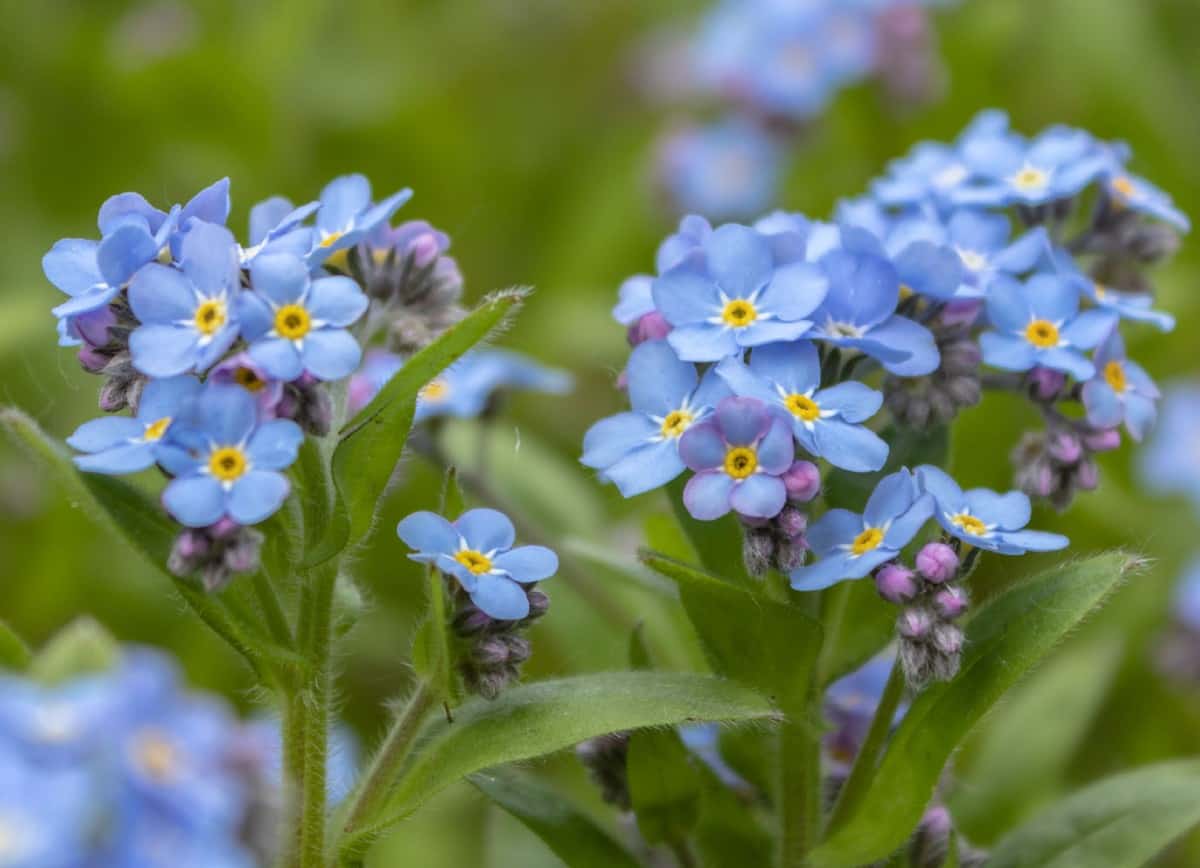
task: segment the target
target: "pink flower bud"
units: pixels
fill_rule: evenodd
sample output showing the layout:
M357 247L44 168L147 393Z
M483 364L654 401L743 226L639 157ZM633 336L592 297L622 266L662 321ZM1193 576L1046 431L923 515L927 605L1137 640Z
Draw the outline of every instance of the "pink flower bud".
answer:
M1121 435L1119 429L1113 428L1112 429L1100 430L1089 434L1084 437L1084 443L1087 449L1093 452L1105 452L1117 449L1121 443Z
M90 373L100 373L110 360L108 356L100 352L90 345L85 343L78 351L78 359L82 367Z
M208 533L213 539L220 540L225 540L234 536L240 529L240 525L232 519L227 516L222 518L208 528Z
M929 635L933 628L933 619L925 609L911 608L903 611L897 621L897 629L901 636L910 639L923 639Z
M935 610L940 616L949 620L957 619L966 611L968 604L968 599L964 590L960 587L951 585L938 590L933 598L933 605Z
M913 599L916 595L918 588L913 571L897 563L890 563L883 566L875 575L875 581L878 592L883 599L895 604L903 604Z
M653 311L644 315L633 325L628 330L628 340L631 345L636 346L647 341L664 339L671 331L672 327L659 312Z
M409 248L413 259L414 265L419 268L426 268L435 261L440 253L440 248L437 237L430 233L425 233L420 235L412 241Z
M795 507L785 506L776 519L776 523L780 530L789 537L793 539L802 535L807 529L808 522L805 514Z
M1043 401L1049 401L1057 397L1065 385L1066 379L1065 375L1061 372L1042 367L1038 367L1029 373L1029 382L1035 397Z
M927 543L916 556L916 566L921 575L929 581L938 584L949 581L954 578L958 571L959 561L957 554L951 546L940 542Z
M944 308L941 314L941 320L946 326L965 325L972 325L980 314L983 308L982 302L975 300L949 302Z
M789 499L798 502L809 502L819 493L821 485L820 473L816 465L808 461L796 461L784 474L782 478L786 487Z
M1079 461L1083 453L1083 445L1078 437L1073 434L1061 430L1050 437L1047 444L1047 453L1056 461L1065 465L1072 465Z
M1090 460L1085 460L1077 466L1075 477L1075 482L1080 489L1087 491L1095 490L1098 486L1099 482L1098 468L1094 462Z

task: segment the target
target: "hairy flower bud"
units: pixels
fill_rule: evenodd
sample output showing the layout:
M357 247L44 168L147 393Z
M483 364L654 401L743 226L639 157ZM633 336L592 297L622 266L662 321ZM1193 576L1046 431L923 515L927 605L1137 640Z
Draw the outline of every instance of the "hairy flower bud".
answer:
M774 533L769 527L746 528L743 540L743 562L749 575L756 578L760 578L766 574L773 562L775 547Z
M810 501L817 496L821 487L821 479L819 470L813 462L800 460L795 462L782 476L789 499L798 503L802 503Z
M927 810L920 823L909 848L909 862L916 868L941 868L948 855L951 837L954 833L953 823L947 807L936 805Z
M918 586L913 571L898 563L893 562L885 565L878 570L875 575L875 581L878 592L883 599L895 604L903 604L914 599L918 591Z
M954 620L961 616L966 610L968 606L968 598L964 589L956 585L948 585L939 589L932 597L932 603L935 611L939 616L948 620Z
M910 608L903 611L897 619L897 628L901 636L910 639L918 640L928 638L934 626L934 619L927 610L920 608Z
M808 522L805 514L793 506L785 506L774 521L781 534L790 539L803 535L807 529Z
M917 569L924 578L933 583L938 584L952 580L957 574L959 566L959 559L954 549L950 545L939 542L932 542L927 544L918 552L915 562Z
M1066 383L1066 376L1062 372L1042 367L1037 367L1028 373L1028 382L1031 395L1039 401L1048 402L1055 400L1060 394Z
M1101 453L1116 450L1121 444L1121 435L1118 428L1097 430L1084 436L1084 446L1093 453Z
M579 744L576 748L576 754L601 792L602 800L623 810L630 810L631 800L628 786L627 763L629 736L628 732L618 732L590 739Z
M930 643L936 650L945 655L959 655L962 649L964 638L962 630L955 625L945 622L935 624L930 634Z

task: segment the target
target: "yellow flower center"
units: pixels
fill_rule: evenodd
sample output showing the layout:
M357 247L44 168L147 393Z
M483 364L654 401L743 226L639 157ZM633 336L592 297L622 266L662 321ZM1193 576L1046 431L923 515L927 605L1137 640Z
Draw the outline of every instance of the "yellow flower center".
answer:
M733 447L727 451L724 463L725 472L730 476L736 479L743 479L753 474L758 466L757 456L753 449L746 447Z
M194 323L196 328L202 335L209 336L214 334L227 322L227 309L224 301L220 299L208 299L200 304L196 309L194 316Z
M820 409L818 404L809 397L798 393L788 395L785 401L785 405L789 412L805 422L812 422L820 417Z
M447 395L449 391L449 386L443 379L435 379L422 388L419 393L420 397L425 401L436 402L444 399Z
M986 265L986 258L977 252L970 250L958 250L959 256L964 267L971 271L981 271Z
M235 370L233 377L235 383L240 386L253 393L261 391L268 383L253 370L246 367L240 367Z
M722 320L729 326L733 328L743 328L751 324L758 318L758 314L753 304L745 299L735 299L726 304L722 313Z
M1093 285L1093 290L1097 300L1100 301L1104 301L1108 294L1107 288L1099 282L1095 282Z
M1048 175L1042 170L1032 167L1027 166L1016 173L1012 180L1015 186L1020 190L1029 192L1037 190L1045 187L1048 181Z
M661 426L661 435L666 439L674 439L680 437L692 423L694 418L691 413L681 410L677 410L669 413L664 419Z
M1122 175L1112 180L1111 185L1112 190L1122 197L1127 199L1132 197L1135 193L1135 186L1129 177Z
M473 550L462 550L455 554L455 559L472 573L478 575L486 573L490 571L492 567L492 562L487 556L480 552Z
M855 537L851 545L851 552L856 556L861 556L877 548L883 542L884 534L880 528L874 527L870 527L865 529Z
M321 241L319 247L326 248L330 247L336 243L343 237L345 233L341 231L336 231L325 236Z
M1125 391L1127 387L1127 380L1125 370L1123 364L1117 360L1112 360L1107 362L1104 368L1103 375L1105 380L1114 391L1121 393Z
M1059 345L1059 330L1054 324L1046 320L1038 319L1031 322L1025 330L1025 338L1035 346L1041 348L1050 348Z
M985 536L987 533L987 527L984 522L978 518L967 513L960 513L951 517L951 522L968 534L975 536Z
M275 314L275 330L281 337L291 340L302 339L312 328L311 316L301 304L289 304L279 307Z
M159 440L164 436L172 421L172 417L163 417L145 426L143 436L143 440L147 442L155 442Z
M244 474L248 468L248 463L244 452L238 447L227 446L214 449L210 455L208 465L210 473L221 482L232 482Z
M163 246L160 250L156 258L157 262L166 265L170 265L172 261L172 253L169 244Z
M901 301L911 298L915 293L912 287L906 284L901 284L899 287L899 297Z
M137 735L134 750L134 759L143 772L156 781L165 782L175 777L179 766L179 757L175 747L156 730L147 729Z

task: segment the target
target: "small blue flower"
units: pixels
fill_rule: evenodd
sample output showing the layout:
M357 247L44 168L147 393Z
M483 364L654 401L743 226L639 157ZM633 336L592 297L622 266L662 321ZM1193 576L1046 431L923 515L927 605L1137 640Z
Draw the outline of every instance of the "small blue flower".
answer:
M285 252L302 257L306 255L312 246L312 230L302 226L303 222L320 208L317 200L296 208L289 199L277 196L262 201L253 206L250 213L249 230L250 247L240 248L240 262L243 267L248 267L258 255L270 248L272 252Z
M596 422L585 435L582 464L600 471L603 478L614 483L625 497L631 497L664 485L684 471L684 463L679 454L679 440L693 424L704 419L721 400L729 395L728 389L714 371L700 379L693 364L680 361L665 341L648 341L633 349L627 368L628 389L632 410Z
M859 382L848 381L820 390L820 361L816 348L805 341L791 344L772 344L754 349L748 366L739 359L729 358L720 363L715 370L737 395L756 398L781 409L792 422L793 435L810 454L825 459L835 466L854 472L868 472L880 469L886 461L889 451L886 442L861 424L876 413L882 404L882 395Z
M304 435L299 426L289 420L259 421L255 397L241 387L217 384L208 386L194 403L192 412L172 426L170 445L159 450L158 460L175 478L163 492L163 503L176 520L188 527L206 527L227 516L243 526L259 523L277 511L290 491L289 481L281 472L294 462Z
M110 285L101 273L97 259L98 242L84 239L62 239L43 257L42 266L46 277L54 286L69 296L69 300L55 307L52 312L58 318L59 346L76 346L83 342L77 321L90 315L95 315L104 311L120 291L120 284Z
M1182 494L1188 497L1200 513L1200 385L1190 382L1176 382L1165 390L1158 421L1152 436L1141 454L1140 476L1150 490L1159 494Z
M781 477L793 465L794 444L788 420L771 410L767 404L754 398L730 397L720 402L710 417L688 428L679 441L679 455L687 466L696 472L684 488L683 503L693 518L706 521L716 519L732 511L749 518L773 518L783 509L787 499L786 486Z
M635 275L623 281L618 291L618 302L611 311L613 316L621 325L632 326L643 317L655 311L652 290L654 278L648 275Z
M410 515L398 524L398 537L417 552L408 556L414 560L434 565L443 572L456 578L476 606L491 617L500 620L520 620L529 613L528 597L521 585L548 579L558 571L558 557L551 549L534 545L514 547L515 531L511 522L504 514L492 509L471 509L452 522L432 512L422 511Z
M1185 232L1190 231L1190 222L1187 216L1176 207L1172 199L1168 194L1146 180L1128 173L1118 165L1105 179L1105 188L1114 206L1119 209L1126 209L1162 220Z
M655 280L653 287L654 304L673 328L668 340L680 358L686 361L714 361L737 354L743 348L800 338L810 330L812 322L804 318L812 314L825 298L829 283L819 269L808 263L792 263L776 268L770 243L763 235L745 226L730 224L719 227L705 242L703 261L691 256Z
M351 174L334 179L321 191L316 220L316 232L311 250L308 255L308 264L315 267L337 251L350 248L357 244L379 225L389 220L394 213L412 197L411 189L401 190L377 204L372 204L370 182L361 174Z
M238 336L238 324L234 301L240 285L237 244L228 229L211 223L195 223L182 240L179 269L152 262L139 270L130 283L128 295L131 308L142 324L129 335L134 366L149 377L169 377L191 371L203 372L213 365L232 345Z
M1049 128L1029 142L1013 135L980 140L967 155L967 163L979 182L957 191L955 198L958 204L988 207L1016 205L1042 205L1074 196L1103 175L1110 166L1110 154L1093 137L1084 131L1057 126Z
M1041 366L1066 373L1081 381L1090 380L1095 374L1094 365L1080 351L1095 348L1111 332L1116 320L1115 315L1101 310L1079 311L1079 290L1069 281L1051 274L1037 274L1024 284L1009 278L996 279L987 300L987 313L995 330L984 332L980 338L984 363L1007 370L1022 371Z
M1154 298L1147 293L1127 292L1105 286L1075 270L1074 279L1084 295L1100 309L1111 313L1123 320L1149 323L1164 332L1170 332L1174 330L1176 322L1174 315L1153 308Z
M714 230L708 220L695 214L682 217L676 231L662 242L656 252L656 271L661 275L682 262L695 251L701 250Z
M250 270L252 292L240 294L237 307L243 337L249 342L249 356L272 377L290 382L306 372L321 380L335 380L350 375L359 365L362 353L358 341L345 329L361 317L369 305L369 300L355 281L342 275L312 279L303 261L291 254L270 252L255 258Z
M908 469L902 469L881 480L868 500L863 516L841 508L830 510L809 528L807 536L811 548L821 559L814 564L798 568L791 573L791 587L801 591L819 591L843 580L862 578L879 566L899 556L901 550L914 538L934 512L933 499L919 490L916 480Z
M492 398L500 391L525 390L553 394L565 394L572 388L572 378L564 371L546 367L519 353L496 349L483 349L468 353L438 377L422 388L418 396L415 421L419 422L433 417L450 416L461 418L475 418L486 410Z
M978 548L1006 555L1019 555L1031 551L1052 551L1064 549L1070 541L1062 535L1024 529L1032 516L1029 498L1023 493L1015 491L1002 494L981 487L964 492L952 478L939 468L926 464L917 469L917 479L922 490L933 497L936 505L935 518L949 535Z
M110 416L95 419L81 425L67 441L68 445L87 454L75 457L76 465L86 471L110 474L122 474L136 472L152 466L158 459L158 453L175 420L184 414L201 390L201 384L196 378L186 375L148 382L143 392L134 418Z
M1083 385L1082 398L1089 422L1100 428L1114 428L1123 423L1134 440L1141 441L1153 425L1156 417L1156 404L1162 393L1141 366L1127 359L1124 342L1116 328L1098 348L1094 356L1096 376Z
M764 210L776 196L783 165L783 151L779 144L759 126L737 118L707 128L689 128L675 133L661 144L658 169L660 182L680 211L701 213L715 219L737 219L751 216Z

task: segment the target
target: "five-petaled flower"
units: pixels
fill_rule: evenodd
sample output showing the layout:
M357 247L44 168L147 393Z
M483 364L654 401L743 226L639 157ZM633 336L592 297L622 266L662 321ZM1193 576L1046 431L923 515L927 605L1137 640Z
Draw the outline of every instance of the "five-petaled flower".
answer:
M1156 416L1156 404L1162 393L1141 366L1127 358L1123 339L1115 328L1108 338L1100 345L1094 356L1096 376L1083 385L1082 398L1089 422L1100 428L1114 428L1123 423L1126 429L1135 440L1141 441L1153 424Z
M159 452L169 441L165 439L178 418L188 410L203 387L194 376L183 375L170 378L150 381L144 389L135 417L106 416L83 423L67 441L68 445L84 453L74 459L77 466L86 471L110 474L123 474L144 470L157 462Z
M320 265L334 253L355 246L380 224L388 220L412 195L411 189L402 189L377 204L372 204L370 183L362 174L351 174L334 179L321 191L316 218L316 226L307 260L310 266Z
M520 620L529 614L529 601L525 590L520 586L551 578L558 570L558 557L551 549L537 545L515 546L515 529L506 515L493 509L470 509L452 522L432 512L424 511L411 514L400 522L397 529L400 539L416 551L408 556L414 560L430 564L456 579L478 608L497 620Z

